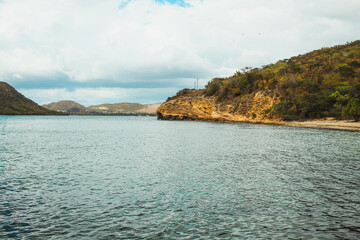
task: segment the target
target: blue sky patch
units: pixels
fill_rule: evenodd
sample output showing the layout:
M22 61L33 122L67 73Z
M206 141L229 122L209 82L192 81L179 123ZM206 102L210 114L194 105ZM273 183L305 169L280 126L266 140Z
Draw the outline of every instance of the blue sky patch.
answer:
M128 0L123 2L119 5L119 9L122 9L126 7L127 5L131 0ZM0 1L1 1L2 0L0 0Z
M154 0L157 2L164 4L166 2L173 4L176 4L182 7L190 7L190 4L186 3L186 1L184 0Z
M171 4L175 4L180 6L183 7L190 7L191 5L184 0L156 0L154 1L162 4L165 4L166 2ZM119 5L119 9L123 9L133 0L128 0L124 1ZM0 0L1 3L2 0Z

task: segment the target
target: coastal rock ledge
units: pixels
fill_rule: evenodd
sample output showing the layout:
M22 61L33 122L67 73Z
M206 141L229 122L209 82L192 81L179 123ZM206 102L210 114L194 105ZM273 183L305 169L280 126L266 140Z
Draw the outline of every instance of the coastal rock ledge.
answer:
M315 119L304 121L284 121L280 118L274 116L270 110L279 100L275 97L271 97L263 92L259 92L249 95L241 101L236 104L231 102L223 103L217 103L214 97L205 95L202 90L187 90L181 92L175 96L170 98L157 109L157 118L160 120L181 120L204 121L238 122L271 124L280 125L284 125L296 127L318 128L342 130L360 131L360 122L355 122L351 120L319 119Z
M205 95L202 90L186 90L171 98L170 98L159 107L157 111L157 116L159 120L185 120L208 121L218 121L241 122L264 123L271 123L275 124L280 122L282 120L268 113L268 111L278 100L275 98L260 92L250 95L240 103L236 104L231 102L225 103L217 103L214 97Z

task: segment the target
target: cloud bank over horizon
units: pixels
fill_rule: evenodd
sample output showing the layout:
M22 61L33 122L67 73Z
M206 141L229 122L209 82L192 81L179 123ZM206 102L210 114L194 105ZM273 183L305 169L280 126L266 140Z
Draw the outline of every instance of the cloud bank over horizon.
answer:
M147 103L163 101L184 87L192 88L195 79L199 78L202 87L214 77L225 77L246 66L257 67L323 47L327 47L360 39L360 16L358 12L360 5L358 0L337 1L333 0L319 0L315 2L308 0L251 0L105 0L101 1L89 0L55 0L51 1L37 0L2 0L0 4L0 81L6 81L40 104L68 99L75 100L85 105L128 101Z

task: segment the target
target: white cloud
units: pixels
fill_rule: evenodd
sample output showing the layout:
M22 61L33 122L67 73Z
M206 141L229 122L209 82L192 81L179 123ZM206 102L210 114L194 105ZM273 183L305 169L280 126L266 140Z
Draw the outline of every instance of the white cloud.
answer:
M23 78L20 74L16 73L12 75L14 76L13 77L17 79L23 79Z
M44 52L37 52L36 53L37 49L33 49L26 50L22 48L14 48L16 49L2 50L0 48L0 74L11 74L16 78L20 75L45 76L49 76L57 71L62 71L61 67L54 62L53 56Z
M191 6L186 8L171 4L160 4L152 0L133 0L119 8L126 1L114 0L91 1L79 0L54 0L50 1L38 0L11 0L0 3L0 79L10 75L16 80L15 73L24 76L38 76L52 78L58 74L65 74L70 80L85 83L107 79L121 83L137 81L157 81L161 79L171 79L178 82L185 78L211 78L217 76L228 76L238 69L248 66L256 67L315 49L360 39L360 16L358 12L360 1L356 0L339 1L331 0L320 0L316 1L304 0L187 0Z

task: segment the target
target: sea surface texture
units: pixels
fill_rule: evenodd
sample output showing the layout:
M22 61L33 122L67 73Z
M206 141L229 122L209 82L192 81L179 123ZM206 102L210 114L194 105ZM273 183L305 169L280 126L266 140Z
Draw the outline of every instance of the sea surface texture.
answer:
M158 121L153 117L47 116L0 116L0 239L208 239L360 239L360 132L353 132L233 123L221 123L174 121Z

